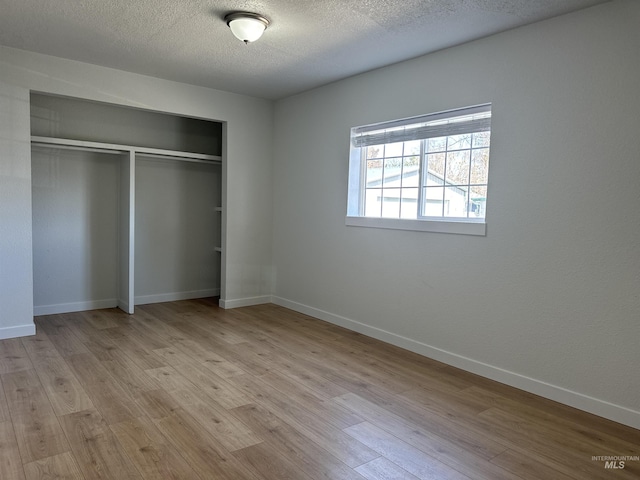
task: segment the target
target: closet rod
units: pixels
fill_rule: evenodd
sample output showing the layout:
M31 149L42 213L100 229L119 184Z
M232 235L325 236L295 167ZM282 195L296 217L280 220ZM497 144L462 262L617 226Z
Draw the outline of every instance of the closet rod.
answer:
M84 141L62 138L35 136L31 136L32 145L44 146L51 148L61 148L66 149L110 153L118 154L132 152L138 155L159 158L171 159L201 163L220 164L222 160L221 156L186 152L124 145L96 142Z
M138 156L148 158L154 160L182 161L186 162L206 164L213 165L220 165L222 161L218 160L206 160L166 154L153 153L134 151L135 155Z
M111 154L119 155L128 152L125 150L120 150L108 149L93 147L56 144L40 142L32 142L32 146L51 149L58 149L79 151L100 153Z

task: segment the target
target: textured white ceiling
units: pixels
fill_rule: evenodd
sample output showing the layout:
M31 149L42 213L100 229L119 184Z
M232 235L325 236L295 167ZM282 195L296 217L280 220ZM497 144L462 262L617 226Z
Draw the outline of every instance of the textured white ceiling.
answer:
M359 73L522 25L594 5L607 0L248 0L0 0L0 44L8 46L172 80L271 99L280 98ZM226 13L239 10L256 12L268 17L272 24L258 42L246 46L234 38L222 19Z

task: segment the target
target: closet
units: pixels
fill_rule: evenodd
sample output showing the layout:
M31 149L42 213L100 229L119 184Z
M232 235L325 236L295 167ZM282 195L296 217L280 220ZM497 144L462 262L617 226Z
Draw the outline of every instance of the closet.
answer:
M71 98L32 93L31 102L34 298L34 315L41 315L113 307L132 313L136 304L220 295L224 204L222 196L222 123Z

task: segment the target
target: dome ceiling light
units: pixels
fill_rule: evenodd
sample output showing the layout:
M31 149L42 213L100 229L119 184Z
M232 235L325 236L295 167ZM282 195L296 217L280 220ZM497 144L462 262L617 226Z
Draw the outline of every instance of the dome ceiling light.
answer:
M264 17L255 13L245 12L235 12L227 14L224 18L224 20L230 28L235 37L242 41L246 44L254 42L260 38L269 24L269 21Z

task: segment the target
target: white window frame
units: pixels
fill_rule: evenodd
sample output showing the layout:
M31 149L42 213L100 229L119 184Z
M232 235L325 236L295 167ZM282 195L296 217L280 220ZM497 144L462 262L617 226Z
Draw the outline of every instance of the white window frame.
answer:
M484 218L431 216L422 216L420 207L425 186L424 171L425 156L424 142L420 152L417 219L374 217L364 215L364 206L366 167L365 151L368 145L378 145L411 140L419 140L461 133L470 133L491 130L491 103L472 107L464 108L392 121L355 127L351 129L351 139L347 214L345 224L349 226L392 229L486 236L486 211ZM472 120L467 121L447 122L451 119L471 116ZM484 118L489 112L488 119Z

